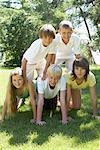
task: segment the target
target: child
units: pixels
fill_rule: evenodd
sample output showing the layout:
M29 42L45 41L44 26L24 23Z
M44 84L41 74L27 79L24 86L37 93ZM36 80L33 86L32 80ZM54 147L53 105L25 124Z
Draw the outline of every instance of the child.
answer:
M34 88L31 87L34 87L29 84L27 82L26 84L22 75L22 69L19 67L18 67L12 71L10 75L7 89L6 96L2 112L2 116L1 120L2 122L5 118L7 114L12 114L16 112L18 110L20 101L23 99L30 97L28 96L30 95L31 105L32 103L33 116L34 122L36 119L36 103L34 97ZM29 87L31 90L31 91L29 94Z
M70 71L72 70L72 65L75 58L76 56L76 58L80 58L80 40L78 36L74 33L73 32L73 28L71 22L67 21L61 21L61 23L59 25L59 32L56 36L55 40L57 43L56 50L57 50L55 63L60 65L64 63L65 63L67 70Z
M42 79L45 79L46 77L46 73L47 69L51 62L51 60L53 64L52 57L53 56L54 58L55 52L53 48L52 49L53 43L54 42L52 42L55 37L55 31L54 27L50 24L45 24L40 30L40 38L33 42L31 46L29 48L25 53L23 56L22 63L23 74L25 79L26 79L26 78L32 82L34 73L34 70L37 70L39 77L40 75ZM47 60L47 64L45 58L48 53ZM52 51L50 50L53 49Z
M80 109L81 103L81 99L80 95L78 95L75 91L78 89L83 89L87 87L89 87L90 91L90 96L93 108L93 116L95 119L96 115L96 80L94 75L89 69L89 64L87 60L88 59L81 57L83 58L78 59L78 60L76 59L73 64L73 66L72 73L69 73L67 77L67 102L69 102L71 97L72 97L72 104L73 108L78 109Z
M59 92L60 90L60 101L61 107L62 119L62 123L65 124L67 123L67 118L66 107L65 96L66 86L66 82L64 77L62 77L62 71L61 67L54 64L50 65L47 71L47 76L46 80L41 80L41 78L38 78L37 82L38 94L37 111L37 119L36 123L39 125L44 125L45 123L46 122L42 121L42 116L43 106L46 102L47 101L51 101L56 99Z

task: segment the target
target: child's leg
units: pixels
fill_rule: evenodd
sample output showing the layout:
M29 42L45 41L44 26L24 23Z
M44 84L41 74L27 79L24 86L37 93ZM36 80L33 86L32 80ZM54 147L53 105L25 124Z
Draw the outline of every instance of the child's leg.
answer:
M70 102L70 106L68 107L76 109L80 109L81 105L81 91L77 89L73 89L71 90L72 96L72 100Z
M72 71L73 61L76 59L73 57L70 59L66 59L66 68L69 70L67 71Z
M26 76L27 80L28 80L32 81L34 77L35 64L34 66L34 64L30 65L27 64L26 71Z
M62 119L62 123L65 124L66 124L68 119L67 116L66 102L66 91L60 91L60 101L61 109Z
M37 64L36 68L38 76L42 77L44 69L45 69L46 61L44 58L42 61Z

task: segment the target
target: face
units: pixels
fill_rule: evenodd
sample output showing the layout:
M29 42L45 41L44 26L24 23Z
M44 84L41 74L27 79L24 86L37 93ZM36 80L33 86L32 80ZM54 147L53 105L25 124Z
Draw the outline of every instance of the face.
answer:
M43 36L42 39L42 43L46 48L53 40L53 38L48 36L47 37Z
M52 75L49 74L48 77L49 85L53 87L55 87L60 78L60 76L56 76Z
M72 33L72 29L68 28L67 29L62 27L61 27L59 31L61 36L64 43L67 44L70 38Z
M74 69L75 73L75 76L76 74L77 78L81 79L84 78L84 77L86 73L86 69L84 69L81 67L79 67L75 66L75 71Z
M23 77L19 75L13 75L12 78L12 83L14 87L18 89L18 88L22 88L24 83Z

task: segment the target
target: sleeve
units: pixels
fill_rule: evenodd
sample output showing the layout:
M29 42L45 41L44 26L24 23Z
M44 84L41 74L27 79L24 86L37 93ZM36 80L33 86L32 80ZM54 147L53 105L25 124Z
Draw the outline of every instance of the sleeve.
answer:
M63 76L61 79L61 86L60 91L65 91L66 89L66 80Z
M91 71L91 73L89 73L89 80L88 78L89 82L89 87L93 87L96 83L96 80L94 75Z
M49 48L48 53L49 54L56 54L56 49L57 43L54 39L53 42L49 45L48 50Z
M23 56L23 58L24 58L28 61L29 61L31 56L32 56L32 50L34 46L34 41L31 45L26 51Z
M44 94L44 81L40 79L42 78L38 77L37 82L37 87L38 93L43 94Z
M81 53L80 50L80 39L76 34L73 38L74 42L73 41L74 45L74 54L80 54Z
M39 43L40 45L40 40L39 39L35 41L34 41L24 54L23 57L24 58L29 62L27 63L31 63L29 64L33 63L34 59L36 56L39 50L39 45L40 47Z

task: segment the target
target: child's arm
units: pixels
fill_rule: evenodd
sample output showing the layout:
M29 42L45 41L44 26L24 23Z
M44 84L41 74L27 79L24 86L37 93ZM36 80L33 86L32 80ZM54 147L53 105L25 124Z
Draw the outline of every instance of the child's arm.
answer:
M54 64L55 62L56 55L54 54L52 54L52 60L50 64Z
M74 50L75 58L78 59L81 57L80 42L80 39L77 35L74 39Z
M37 119L36 123L39 125L43 125L47 122L42 121L42 114L44 102L44 98L43 94L40 94L39 92L38 97L37 110Z
M47 59L47 60L45 68L43 72L42 80L45 80L48 67L49 67L51 63L52 65L55 61L55 54L48 54Z
M60 102L61 106L62 118L62 123L65 124L66 124L68 119L67 120L67 115L66 104L66 100L65 102L66 98L66 91L60 91Z
M32 82L30 81L28 81L28 85L30 97L32 107L33 113L33 119L35 123L36 120L36 103L34 91L34 87Z
M5 100L2 111L2 115L0 119L2 123L4 121L7 111L7 101Z
M26 83L27 83L26 78L26 70L27 60L24 58L22 61L22 66L23 76Z
M11 111L11 108L7 108L10 107L10 102L11 96L9 92L7 90L6 96L3 107L2 112L1 121L4 121L5 119L5 117L7 113L7 109Z
M71 97L71 86L67 84L67 112L68 110Z
M96 85L92 86L94 87L90 87L90 96L93 108L93 115L95 119L96 113Z
M77 59L81 58L81 54L75 54L75 58Z

